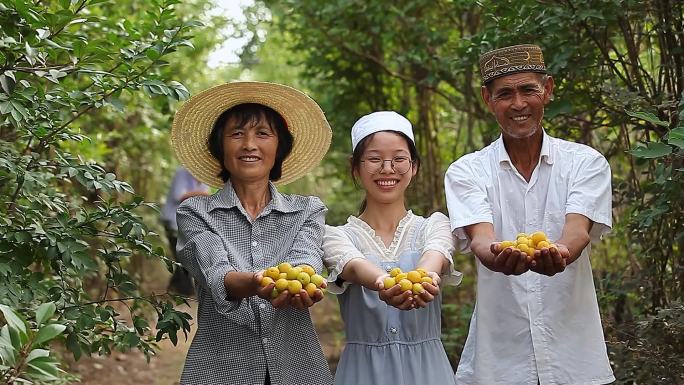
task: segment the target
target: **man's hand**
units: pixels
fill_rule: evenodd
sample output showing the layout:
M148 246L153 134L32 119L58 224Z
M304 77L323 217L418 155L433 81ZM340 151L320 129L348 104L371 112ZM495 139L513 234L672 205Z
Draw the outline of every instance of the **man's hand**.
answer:
M519 275L531 269L536 263L531 257L517 249L510 247L501 250L500 242L493 242L490 246L490 250L495 256L491 266L488 267L494 271L500 272L506 275Z
M531 267L531 270L537 273L549 276L552 276L565 270L570 253L567 247L561 244L555 244L555 246L538 250L534 253L535 266Z

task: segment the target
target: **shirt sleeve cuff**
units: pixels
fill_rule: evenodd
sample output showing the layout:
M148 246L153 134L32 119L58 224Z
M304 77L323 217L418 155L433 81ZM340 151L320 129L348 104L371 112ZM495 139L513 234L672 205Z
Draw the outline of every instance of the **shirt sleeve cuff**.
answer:
M208 285L210 289L212 297L216 305L216 311L222 314L227 314L237 310L240 306L242 299L233 300L229 298L230 293L227 290L225 286L224 279L225 275L230 272L237 271L230 266L221 266L208 277Z
M584 207L579 207L571 206L566 209L566 214L570 214L570 213L582 215L590 219L593 223L590 233L592 243L600 240L603 236L611 231L612 227L612 219L609 214L607 215L601 213L597 213L596 210L591 210Z
M358 256L353 256L349 255L340 259L337 263L329 272L328 279L327 277L328 285L327 290L331 293L336 295L341 294L346 290L350 283L345 280L341 286L336 283L339 276L348 262L355 259L364 257Z

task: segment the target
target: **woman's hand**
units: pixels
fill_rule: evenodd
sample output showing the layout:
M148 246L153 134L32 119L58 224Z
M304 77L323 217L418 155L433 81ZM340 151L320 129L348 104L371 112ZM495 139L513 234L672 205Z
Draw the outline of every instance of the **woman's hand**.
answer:
M413 294L410 290L405 292L401 292L401 287L397 284L396 284L390 288L385 289L384 287L378 291L379 298L385 302L389 305L397 308L401 310L410 310L414 308Z
M423 282L421 284L425 290L419 294L414 294L414 308L423 308L428 306L429 302L433 301L440 293L440 289L439 284L441 281L439 275L433 272L429 272L428 275L433 279L433 283Z
M297 309L305 309L320 301L325 297L321 289L327 288L327 282L323 281L321 288L317 288L311 297L306 290L302 289L297 293L293 294L286 290L282 291L277 297L273 298L272 296L272 292L275 286L273 282L264 287L261 287L261 281L264 271L261 271L254 274L254 280L260 286L257 290L257 295L261 298L268 300L274 308L283 309L290 307L293 307Z
M258 297L271 301L271 293L275 286L274 282L269 284L269 285L262 287L261 282L264 276L264 270L262 270L253 274L253 283L257 286L256 293Z

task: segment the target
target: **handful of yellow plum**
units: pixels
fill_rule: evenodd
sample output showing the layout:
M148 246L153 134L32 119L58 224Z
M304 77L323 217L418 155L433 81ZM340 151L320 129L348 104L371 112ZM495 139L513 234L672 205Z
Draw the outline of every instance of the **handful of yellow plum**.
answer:
M403 292L411 290L415 294L420 294L425 290L421 283L424 282L433 284L433 280L425 269L421 268L404 273L399 267L396 267L391 269L389 273L390 277L385 278L383 281L384 288L388 289L396 285L400 285L402 293Z
M275 298L286 289L291 295L298 294L303 288L311 298L316 290L321 288L325 280L322 276L316 273L312 266L304 264L293 267L289 262L283 262L276 266L270 267L265 270L263 277L261 281L261 286L265 287L273 283L275 285L270 298Z
M534 256L534 252L537 250L541 250L544 248L556 248L556 245L552 243L546 236L544 232L539 231L531 234L521 233L518 234L515 241L510 241L508 240L500 242L500 252L509 247L516 249L529 256Z

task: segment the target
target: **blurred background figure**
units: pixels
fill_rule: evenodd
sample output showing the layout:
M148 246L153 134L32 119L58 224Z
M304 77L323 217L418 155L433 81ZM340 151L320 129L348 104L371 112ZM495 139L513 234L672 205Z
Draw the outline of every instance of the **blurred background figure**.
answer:
M178 229L176 219L176 211L180 204L186 199L193 196L209 194L209 186L198 181L183 167L179 166L176 170L173 180L170 186L162 212L162 219L173 259L176 260L176 253L177 235ZM194 290L192 280L186 269L177 265L168 285L169 291L183 295L194 295Z

